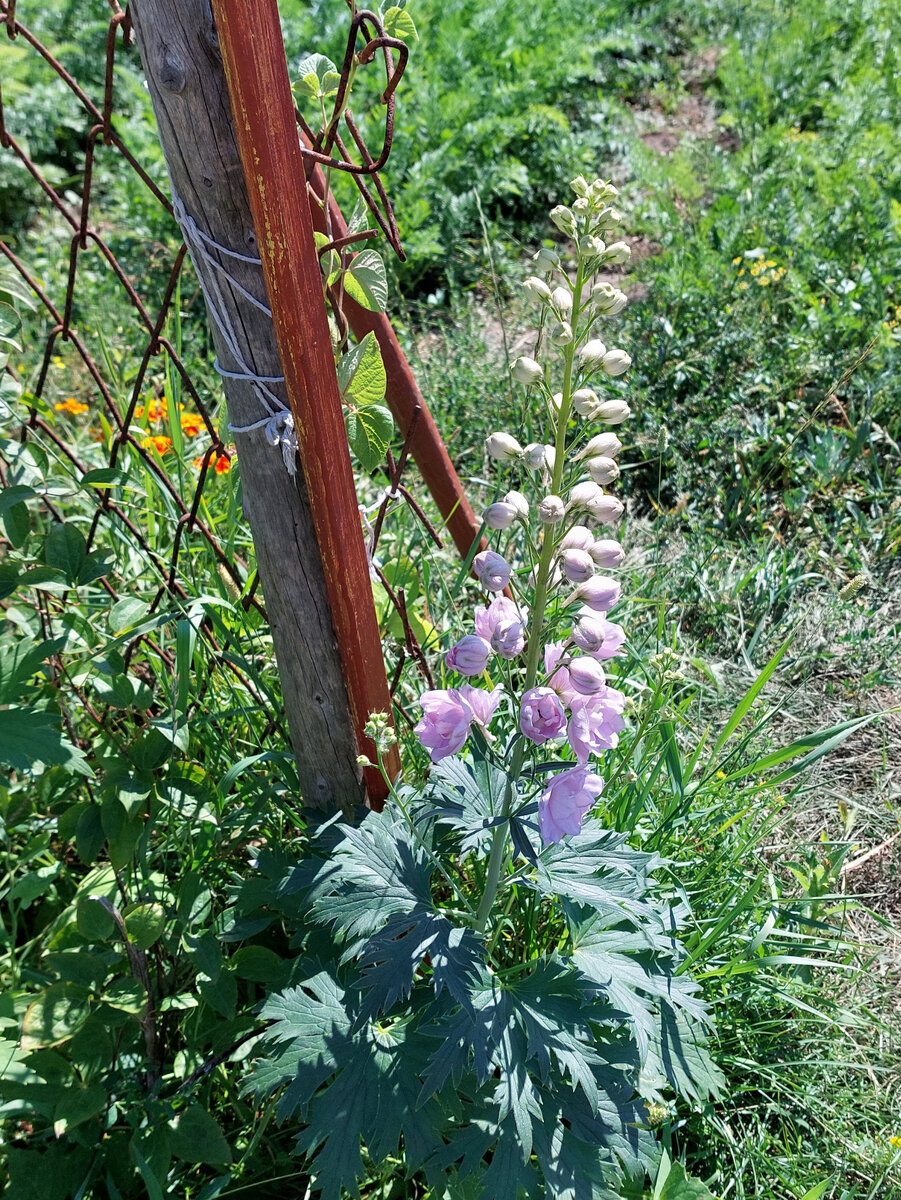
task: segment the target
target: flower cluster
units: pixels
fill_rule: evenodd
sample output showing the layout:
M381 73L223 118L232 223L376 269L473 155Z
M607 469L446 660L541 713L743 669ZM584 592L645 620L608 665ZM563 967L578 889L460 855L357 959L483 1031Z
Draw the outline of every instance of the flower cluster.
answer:
M491 739L490 724L505 713L517 736L505 768L514 790L528 760L537 767L547 749L571 758L573 765L549 777L538 804L540 832L548 844L577 831L605 784L591 769L591 760L616 746L624 725L625 695L608 683L604 664L618 654L626 639L625 630L609 616L622 597L616 573L626 556L613 534L625 511L621 500L607 490L618 479L622 443L614 430L632 415L618 380L632 364L629 355L600 336L601 322L620 313L628 300L621 290L596 277L599 271L629 259L628 243L610 238L622 218L613 203L618 193L609 182L574 180L575 202L554 208L550 218L575 244L575 276L555 251L543 247L535 257L535 274L524 280L524 292L541 310L539 343L533 355L517 358L511 371L551 422L547 441L523 444L507 430L487 438L486 451L501 475L516 473L516 485L486 507L482 520L494 544L474 555L473 572L487 594L471 625L445 654L446 670L468 678L487 676L490 691L467 685L422 694L423 716L415 730L434 763L459 752L475 725Z

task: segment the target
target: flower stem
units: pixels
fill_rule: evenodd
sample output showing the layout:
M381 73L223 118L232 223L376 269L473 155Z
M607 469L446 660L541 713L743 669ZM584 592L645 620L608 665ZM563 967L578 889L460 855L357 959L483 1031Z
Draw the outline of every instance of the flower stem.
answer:
M525 758L526 748L525 738L517 742L507 777L507 783L501 814L503 819L494 831L484 889L476 916L475 930L484 934L498 891L502 868L507 856L510 814L516 787ZM542 637L556 538L548 526L541 549L528 634L528 652L523 690L524 694L535 686L542 651ZM564 349L564 374L561 404L557 414L554 440L555 456L551 493L559 496L565 467L566 435L572 404L572 386L576 344L575 339ZM580 260L573 290L573 313L579 313L584 282L583 265Z

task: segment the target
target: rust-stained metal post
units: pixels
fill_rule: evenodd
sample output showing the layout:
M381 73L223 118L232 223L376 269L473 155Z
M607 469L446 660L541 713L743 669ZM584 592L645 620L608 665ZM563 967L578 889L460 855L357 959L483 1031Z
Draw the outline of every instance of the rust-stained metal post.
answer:
M466 557L480 528L431 413L424 399L387 315L365 309L345 292L342 302L342 310L355 337L360 341L369 331L373 332L379 344L387 376L386 400L404 437L408 435L417 407L419 412L410 443L410 452L440 512L461 556ZM317 231L326 234L330 223L331 239L339 240L347 235L347 226L337 202L330 193L328 222L321 204L326 191L324 175L317 165L310 177L312 217Z
M362 732L371 713L392 711L336 375L309 205L297 182L304 177L301 152L276 0L212 0L224 68L283 372L294 423L359 747L374 758L374 750ZM372 801L384 799L382 778L370 770L367 780ZM389 765L395 774L400 767L396 749Z

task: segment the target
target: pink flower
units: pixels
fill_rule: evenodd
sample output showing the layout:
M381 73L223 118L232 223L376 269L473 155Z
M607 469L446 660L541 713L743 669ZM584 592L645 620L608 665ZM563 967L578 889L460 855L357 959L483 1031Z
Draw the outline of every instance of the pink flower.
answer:
M473 561L473 569L477 577L485 588L489 591L502 591L509 584L512 568L500 554L490 551L483 551L476 555Z
M485 669L491 653L491 646L483 638L473 635L467 635L458 641L447 654L445 660L448 667L463 675L472 676L481 674Z
M573 696L577 695L572 686L568 669L564 666L557 666L563 656L564 647L563 643L548 643L544 649L544 660L545 670L548 676L547 686L555 691L564 703L568 704Z
M475 610L475 625L478 636L489 642L492 649L506 659L513 659L521 653L525 644L525 623L528 612L527 608L520 610L514 602L505 596L494 598L488 608L480 607Z
M460 694L472 710L474 721L486 731L501 700L503 693L503 689L501 685L496 686L491 692L465 684L459 690Z
M587 609L580 614L572 629L572 640L583 651L601 660L613 658L625 642L626 634L621 625L609 621Z
M610 539L600 539L593 542L591 546L587 547L588 552L597 566L606 569L620 567L625 559L625 552L622 546L617 541Z
M519 724L523 734L537 745L541 745L562 733L566 726L566 718L564 709L557 695L550 687L535 687L526 692L522 701Z
M615 748L618 743L618 735L625 725L622 714L625 696L614 689L608 687L602 694L584 699L573 707L567 731L568 740L580 763L585 764L591 755L597 754L602 750Z
M564 835L574 835L580 832L582 820L603 790L604 781L600 776L590 773L586 766L579 766L561 772L551 777L548 785L539 800L539 825L542 838L546 845L558 843Z
M468 735L474 716L471 706L456 689L425 691L420 698L420 704L423 710L423 717L414 730L424 748L429 751L432 762L437 763L442 759L458 752L462 747Z

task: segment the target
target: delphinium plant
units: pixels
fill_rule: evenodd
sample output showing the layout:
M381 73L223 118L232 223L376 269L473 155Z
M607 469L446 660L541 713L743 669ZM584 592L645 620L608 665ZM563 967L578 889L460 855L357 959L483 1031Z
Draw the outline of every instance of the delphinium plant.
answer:
M620 602L624 549L612 535L623 514L622 502L606 490L617 478L618 426L630 416L622 381L630 356L602 340L605 323L625 307L626 295L596 275L630 253L613 232L621 220L612 184L577 178L573 205L554 208L551 218L572 243L570 260L542 248L525 289L542 310L536 357L520 357L511 368L531 404L547 415L547 440L523 447L505 431L487 439L507 492L484 512L493 545L472 559L486 598L445 656L448 687L423 692L417 734L433 765L424 788L392 782L389 806L352 824L332 819L310 832L310 856L298 866L263 857L253 891L268 888L300 948L293 986L268 999L266 1050L248 1085L262 1095L280 1090L278 1113L301 1121L298 1141L324 1197L338 1197L374 1165L425 1179L435 1196L610 1198L654 1170L658 1152L652 1127L674 1094L699 1104L717 1091L718 1075L706 1049L707 1008L687 973L676 931L687 913L655 878L662 861L606 827L598 808L626 776L616 750L632 702L611 680L626 631L608 615ZM370 727L382 752L394 740L385 716L374 716Z

